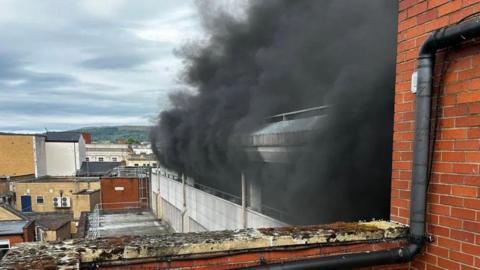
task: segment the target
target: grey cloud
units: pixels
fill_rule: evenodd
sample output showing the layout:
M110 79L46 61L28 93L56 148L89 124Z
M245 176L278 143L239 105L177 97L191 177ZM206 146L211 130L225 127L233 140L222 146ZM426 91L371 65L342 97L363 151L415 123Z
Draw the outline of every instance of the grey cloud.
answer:
M177 87L178 82L170 70L177 71L181 67L172 60L172 51L179 44L178 40L157 41L144 39L137 34L139 29L155 29L155 24L164 21L173 27L177 25L183 27L196 17L191 1L180 3L176 1L144 1L140 4L136 1L125 1L124 4L113 3L112 11L102 15L105 10L95 6L102 1L91 1L94 6L88 6L87 1L50 1L15 1L12 8L0 4L0 15L8 8L8 16L0 16L0 30L2 34L2 44L0 51L0 119L7 119L0 124L0 131L14 127L18 130L44 129L39 123L48 123L48 128L57 129L71 127L68 116L85 119L85 123L76 124L88 125L92 123L113 124L118 123L122 119L151 119L159 110L158 105L167 106L167 93ZM168 70L161 64L154 67L147 64L154 63L168 63Z
M130 55L115 55L101 56L83 61L80 64L82 67L96 69L123 69L136 67L146 63L150 61L151 59L143 55L139 55L132 54Z

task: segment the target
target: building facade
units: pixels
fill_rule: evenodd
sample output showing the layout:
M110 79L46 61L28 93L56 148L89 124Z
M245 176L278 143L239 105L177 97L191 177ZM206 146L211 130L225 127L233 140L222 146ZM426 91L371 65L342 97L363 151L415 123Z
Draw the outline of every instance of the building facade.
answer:
M129 155L132 151L127 144L86 144L86 153L87 161L92 162L121 162L126 160Z
M130 147L132 151L135 155L149 155L153 154L153 152L151 148L151 144L149 143L143 143L139 144L136 144L130 145Z
M126 166L129 167L157 167L158 162L154 154L147 155L145 154L135 155L137 154L132 154L127 158L126 162Z
M46 146L47 168L47 175L52 176L74 176L81 167L82 162L86 160L86 151L85 142L82 133L78 132L46 132Z
M36 177L40 177L46 175L46 159L45 136L41 135L23 134L14 134L0 133L0 176L16 176L33 175Z
M44 178L26 180L15 182L16 201L15 206L18 211L25 212L58 212L73 211L74 221L80 218L81 212L85 211L90 212L96 204L100 203L100 183L98 179L89 179L61 178L44 177Z

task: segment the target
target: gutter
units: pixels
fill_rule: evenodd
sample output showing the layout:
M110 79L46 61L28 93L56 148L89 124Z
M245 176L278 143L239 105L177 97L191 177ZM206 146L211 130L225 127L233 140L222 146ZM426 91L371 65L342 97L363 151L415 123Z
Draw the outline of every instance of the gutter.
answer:
M435 55L438 50L457 45L480 36L480 17L475 17L450 26L445 27L433 32L421 47L417 63L416 122L414 144L410 214L410 229L407 244L403 247L392 249L377 251L336 255L307 260L303 260L283 263L257 266L250 269L340 269L409 262L423 249L426 240L431 240L425 233L427 191L429 180L428 166L429 162L429 142L432 82L433 69L435 65Z

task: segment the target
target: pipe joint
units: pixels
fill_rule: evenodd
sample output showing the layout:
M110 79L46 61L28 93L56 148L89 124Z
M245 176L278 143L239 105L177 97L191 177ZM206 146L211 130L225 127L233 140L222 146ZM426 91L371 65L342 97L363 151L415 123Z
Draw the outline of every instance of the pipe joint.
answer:
M426 241L428 237L428 235L414 235L410 234L408 238L409 243L414 244L421 246L423 246Z

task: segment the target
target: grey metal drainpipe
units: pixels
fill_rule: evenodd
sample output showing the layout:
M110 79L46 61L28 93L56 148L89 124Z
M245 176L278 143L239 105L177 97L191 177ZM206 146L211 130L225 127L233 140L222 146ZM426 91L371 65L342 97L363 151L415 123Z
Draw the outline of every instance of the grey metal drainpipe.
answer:
M416 122L414 148L410 213L410 228L407 246L398 248L378 251L355 253L323 257L309 260L305 260L276 264L256 266L251 269L339 269L408 262L412 260L422 249L426 240L425 229L426 205L428 183L429 177L428 172L429 150L429 130L431 105L432 77L436 52L441 49L453 46L480 36L480 18L476 17L447 27L442 28L434 32L425 42L422 46L417 61L417 73L416 114Z

